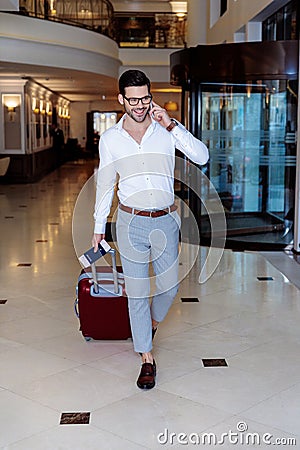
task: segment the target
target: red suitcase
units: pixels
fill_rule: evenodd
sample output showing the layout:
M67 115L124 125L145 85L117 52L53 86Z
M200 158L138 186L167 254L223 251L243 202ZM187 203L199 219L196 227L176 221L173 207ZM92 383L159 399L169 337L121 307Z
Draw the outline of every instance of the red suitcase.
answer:
M131 333L127 298L124 294L124 279L121 267L116 267L116 261L115 250L111 249L109 252L112 257L112 268L108 266L100 266L96 267L93 263L90 268L82 270L78 280L77 293L77 298L75 301L75 311L80 323L80 330L87 341L92 339L99 340L124 340L131 337Z

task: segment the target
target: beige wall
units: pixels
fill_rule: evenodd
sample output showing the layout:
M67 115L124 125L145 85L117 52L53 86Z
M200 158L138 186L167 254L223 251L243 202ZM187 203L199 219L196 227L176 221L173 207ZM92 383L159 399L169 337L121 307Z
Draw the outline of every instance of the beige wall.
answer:
M228 0L228 8L225 14L207 29L207 44L214 44L226 42L231 43L239 40L239 30L245 28L245 41L254 40L253 38L247 40L248 27L248 22L254 18L264 9L275 2L272 0ZM216 0L208 0L209 17L215 16L214 9L218 3L217 7L219 8L219 2ZM236 32L238 36L234 36Z

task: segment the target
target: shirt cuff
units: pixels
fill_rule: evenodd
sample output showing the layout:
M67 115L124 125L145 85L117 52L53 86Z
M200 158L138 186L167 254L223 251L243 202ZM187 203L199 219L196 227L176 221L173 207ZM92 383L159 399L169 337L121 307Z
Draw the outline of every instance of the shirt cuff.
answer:
M105 234L106 226L106 221L105 223L101 223L95 222L94 229L94 234Z
M185 136L187 133L187 129L181 125L181 124L177 122L177 126L176 126L172 129L171 133L174 137L179 138Z

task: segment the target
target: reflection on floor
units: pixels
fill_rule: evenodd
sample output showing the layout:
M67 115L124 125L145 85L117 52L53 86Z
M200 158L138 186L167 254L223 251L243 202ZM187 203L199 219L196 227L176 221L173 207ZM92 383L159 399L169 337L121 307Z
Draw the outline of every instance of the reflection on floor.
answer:
M300 291L289 279L289 270L296 277L300 266L290 257L282 273L278 267L287 256L283 253L225 252L215 271L213 265L204 265L208 249L202 248L190 273L187 262L195 250L183 249L181 266L186 272L174 303L166 320L159 328L154 341L154 352L158 367L157 386L150 392L140 391L135 384L139 369L139 357L132 351L132 341L85 342L78 329L78 321L73 311L76 283L80 268L72 242L72 217L76 200L86 180L95 170L92 164L81 161L67 164L33 185L0 185L1 224L0 285L0 421L1 425L0 448L12 450L42 450L135 449L178 448L190 441L189 447L219 442L222 448L240 448L250 441L250 448L270 448L269 443L298 441L294 448L300 448L299 416L300 412ZM205 267L207 281L198 283L199 273ZM235 441L225 434L236 433ZM181 301L191 297L200 301Z

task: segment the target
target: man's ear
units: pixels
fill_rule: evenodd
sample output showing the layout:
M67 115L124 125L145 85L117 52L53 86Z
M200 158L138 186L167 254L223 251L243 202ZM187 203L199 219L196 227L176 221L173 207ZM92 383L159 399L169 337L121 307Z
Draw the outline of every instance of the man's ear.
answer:
M124 105L124 100L122 95L120 94L118 94L118 100L121 105Z

